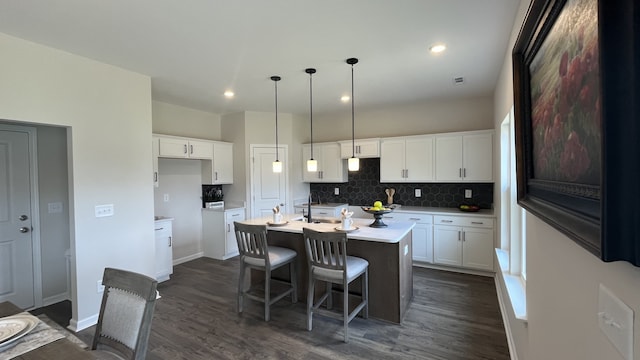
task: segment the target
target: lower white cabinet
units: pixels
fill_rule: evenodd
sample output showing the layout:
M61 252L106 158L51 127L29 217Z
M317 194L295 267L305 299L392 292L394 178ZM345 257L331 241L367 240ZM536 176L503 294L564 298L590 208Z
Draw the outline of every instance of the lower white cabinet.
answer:
M413 252L412 257L413 261L417 261L429 263L433 263L433 216L429 214L418 212L414 213L404 212L395 212L386 215L383 217L383 221L389 220L414 222L415 226L412 230L412 246Z
M203 217L202 221L203 225L203 248L204 256L220 260L224 260L238 255L238 249L235 236L234 221L241 221L245 220L245 208L237 208L222 211L215 209L203 209L202 212Z
M494 220L488 218L468 216L450 216L436 215L434 218L434 233L433 237L434 245L434 263L438 264L490 271L494 270L493 252L494 246Z
M163 281L168 280L173 271L172 236L172 219L155 220L155 243L156 265L156 280L160 282Z

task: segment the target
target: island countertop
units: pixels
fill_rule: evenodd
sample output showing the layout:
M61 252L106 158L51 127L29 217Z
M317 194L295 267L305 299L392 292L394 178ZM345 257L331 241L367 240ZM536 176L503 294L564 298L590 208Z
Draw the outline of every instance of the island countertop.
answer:
M379 228L374 228L369 226L375 219L353 218L353 225L359 229L347 233L347 239L371 241L389 243L397 243L407 235L416 224L412 222L385 220L387 227ZM267 224L269 231L277 231L295 233L303 233L302 227L307 227L319 231L327 232L332 231L337 231L336 228L340 227L341 223L313 223L309 224L302 220L299 214L283 215L284 225L271 225L271 217L266 217L250 219L241 222L248 224L259 225Z

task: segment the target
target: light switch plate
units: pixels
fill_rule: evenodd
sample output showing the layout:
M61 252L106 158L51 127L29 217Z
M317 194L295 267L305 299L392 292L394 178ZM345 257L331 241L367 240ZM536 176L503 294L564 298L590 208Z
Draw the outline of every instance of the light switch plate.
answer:
M54 202L52 203L48 203L48 213L61 213L63 209L63 206L61 202Z
M465 198L470 199L468 198L472 198L472 190L470 189L465 189Z
M98 294L104 292L104 285L102 284L102 280L97 280L96 289Z
M335 187L334 190L334 195L339 195L340 192L338 187Z
M634 314L633 310L612 293L610 290L600 283L598 298L598 324L601 330L626 360L633 360L633 345L634 331L633 327L634 319Z
M415 189L414 192L415 197L421 197L421 189Z

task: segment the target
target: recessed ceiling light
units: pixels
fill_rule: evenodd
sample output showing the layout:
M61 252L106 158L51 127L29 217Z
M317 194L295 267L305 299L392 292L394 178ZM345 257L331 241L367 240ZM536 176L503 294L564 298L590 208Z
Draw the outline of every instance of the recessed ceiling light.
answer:
M432 53L440 53L446 50L446 46L443 44L434 44L429 48Z
M227 98L233 98L235 94L234 93L233 91L228 90L224 92L224 96Z
M345 103L349 101L350 100L350 96L346 95L342 96L340 100Z

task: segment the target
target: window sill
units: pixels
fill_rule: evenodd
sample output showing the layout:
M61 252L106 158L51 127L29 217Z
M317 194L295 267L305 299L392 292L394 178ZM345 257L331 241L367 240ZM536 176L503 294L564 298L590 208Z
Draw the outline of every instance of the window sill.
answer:
M515 275L509 272L509 254L507 251L500 249L495 249L500 269L500 276L508 294L509 300L516 318L525 322L527 321L526 302L526 283L519 274Z

